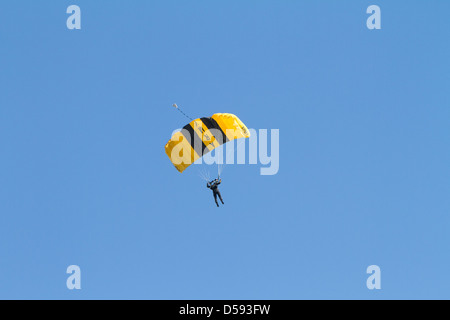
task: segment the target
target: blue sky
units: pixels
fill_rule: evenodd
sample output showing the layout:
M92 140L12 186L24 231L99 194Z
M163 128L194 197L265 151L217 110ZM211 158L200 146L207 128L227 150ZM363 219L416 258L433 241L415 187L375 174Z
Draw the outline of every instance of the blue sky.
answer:
M183 1L2 1L0 10L0 299L449 299L450 155L450 27L448 19L450 1ZM221 191L226 204L218 209L194 166L178 174L163 151L172 131L187 123L171 106L175 101L194 117L209 116L218 112L235 113L251 129L280 129L280 170L276 176L260 176L259 165L227 165L224 171ZM82 30L66 29L66 8L74 3L82 9ZM382 30L368 30L366 8L374 3L381 7ZM81 290L66 289L66 268L73 263L81 268ZM382 290L366 289L367 266L380 265Z

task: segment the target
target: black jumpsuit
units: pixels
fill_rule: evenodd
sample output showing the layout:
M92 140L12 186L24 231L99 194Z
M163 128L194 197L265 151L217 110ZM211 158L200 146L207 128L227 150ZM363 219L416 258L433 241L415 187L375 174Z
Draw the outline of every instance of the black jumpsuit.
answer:
M221 182L221 180L217 181L218 180L213 180L215 181L209 182L207 183L207 187L211 189L213 192L214 198L217 206L219 207L218 201L217 200L217 196L219 196L221 202L224 204L223 200L221 196L220 192L218 188L218 186Z

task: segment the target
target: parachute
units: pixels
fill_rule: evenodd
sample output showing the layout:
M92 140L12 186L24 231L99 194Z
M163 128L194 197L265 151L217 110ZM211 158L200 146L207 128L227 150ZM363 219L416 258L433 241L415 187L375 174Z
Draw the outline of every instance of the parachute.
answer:
M175 132L165 146L165 151L173 165L180 173L201 157L218 147L230 141L241 138L250 138L250 132L242 121L235 115L228 113L217 113L212 116L195 119L183 127L181 131Z

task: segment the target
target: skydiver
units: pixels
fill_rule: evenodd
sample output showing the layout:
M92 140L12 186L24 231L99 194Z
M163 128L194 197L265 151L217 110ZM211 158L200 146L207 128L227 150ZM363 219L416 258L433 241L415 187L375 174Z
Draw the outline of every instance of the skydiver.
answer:
M207 188L210 188L213 192L213 194L217 207L219 207L218 200L217 202L217 197L218 195L223 205L224 203L219 190L217 186L221 183L221 179L216 179L212 181L207 183Z

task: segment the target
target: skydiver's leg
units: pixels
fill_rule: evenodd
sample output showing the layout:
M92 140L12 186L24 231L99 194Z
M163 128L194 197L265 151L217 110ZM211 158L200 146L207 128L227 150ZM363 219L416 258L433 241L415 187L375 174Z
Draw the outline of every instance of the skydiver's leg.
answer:
M219 197L221 202L223 203L221 204L224 204L223 199L222 199L220 191L217 192L217 193Z
M214 195L215 202L217 206L218 208L219 206L217 199L217 193L216 192L213 193Z

